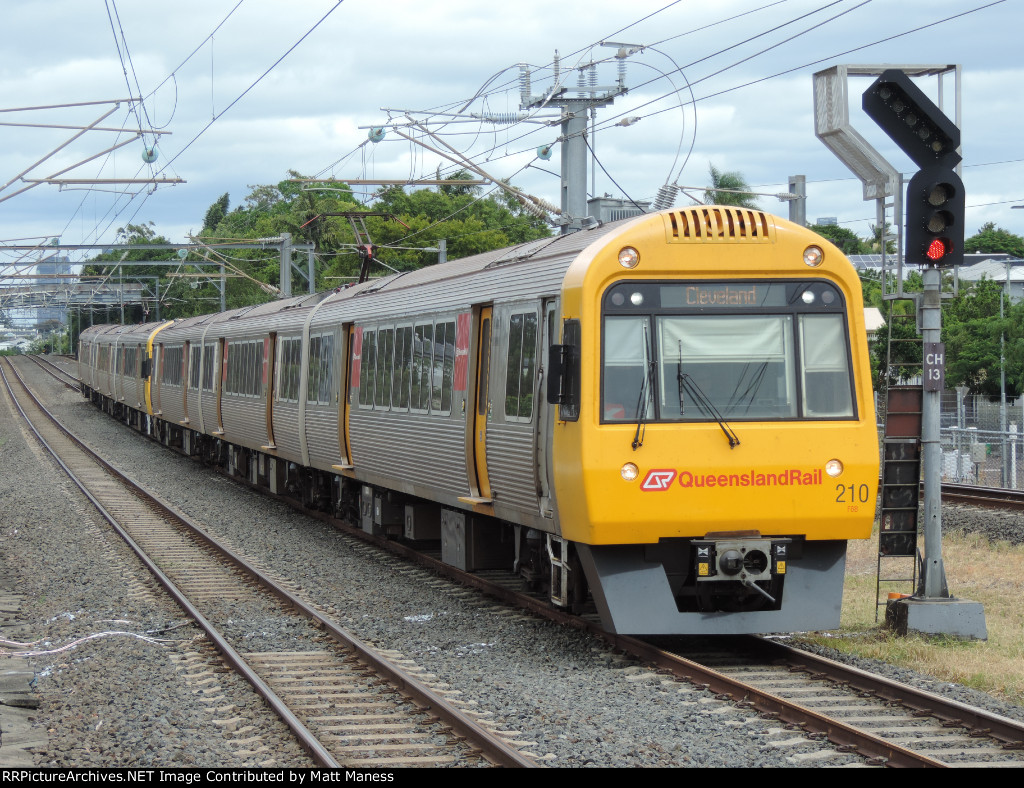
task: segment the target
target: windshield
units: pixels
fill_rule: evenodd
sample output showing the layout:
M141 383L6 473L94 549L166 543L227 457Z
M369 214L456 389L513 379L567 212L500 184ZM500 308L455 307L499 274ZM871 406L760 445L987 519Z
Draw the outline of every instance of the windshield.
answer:
M854 418L844 303L837 289L825 282L767 283L730 283L618 284L606 294L603 338L602 411L603 421L703 421L716 419L712 408L728 421ZM653 367L655 392L644 393L645 377ZM692 384L707 400L686 396L683 389Z

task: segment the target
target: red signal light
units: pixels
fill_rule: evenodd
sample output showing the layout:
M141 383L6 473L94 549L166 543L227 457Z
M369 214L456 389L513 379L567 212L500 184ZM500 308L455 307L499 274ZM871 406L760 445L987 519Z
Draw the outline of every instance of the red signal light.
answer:
M936 238L931 241L926 250L926 255L928 259L937 262L941 260L952 251L952 245L948 238Z

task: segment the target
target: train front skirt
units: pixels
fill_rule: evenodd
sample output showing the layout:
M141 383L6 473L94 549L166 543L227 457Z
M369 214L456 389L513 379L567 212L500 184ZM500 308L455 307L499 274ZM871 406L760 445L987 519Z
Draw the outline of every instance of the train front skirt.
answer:
M744 632L771 633L835 629L839 626L847 542L831 541L806 541L800 560L789 563L785 581L785 590L778 609L762 609L704 612L681 612L662 563L653 560L644 545L593 546L576 544L604 628L613 633L636 635L672 635L683 634L728 635Z

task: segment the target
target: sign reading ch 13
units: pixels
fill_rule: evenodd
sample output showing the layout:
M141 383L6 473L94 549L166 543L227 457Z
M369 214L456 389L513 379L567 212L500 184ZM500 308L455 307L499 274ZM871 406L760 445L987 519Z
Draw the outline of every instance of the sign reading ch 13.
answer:
M923 368L924 376L923 386L925 391L942 391L944 387L945 352L944 343L938 342L923 342L924 364Z

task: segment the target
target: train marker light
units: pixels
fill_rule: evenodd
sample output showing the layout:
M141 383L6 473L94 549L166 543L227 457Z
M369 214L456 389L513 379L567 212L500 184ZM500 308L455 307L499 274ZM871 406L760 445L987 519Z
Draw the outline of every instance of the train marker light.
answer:
M621 467L620 473L623 479L630 482L635 480L638 476L638 467L632 463L626 463Z
M639 253L635 248L629 247L623 247L618 254L618 261L624 268L631 269L635 268L639 262Z
M832 477L837 477L842 474L844 467L842 462L837 459L832 459L825 463L825 470L828 475Z
M818 267L823 261L824 256L823 251L820 247L812 245L807 247L803 253L803 262L810 267Z

